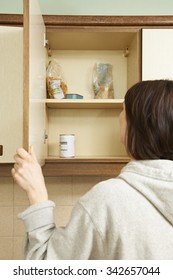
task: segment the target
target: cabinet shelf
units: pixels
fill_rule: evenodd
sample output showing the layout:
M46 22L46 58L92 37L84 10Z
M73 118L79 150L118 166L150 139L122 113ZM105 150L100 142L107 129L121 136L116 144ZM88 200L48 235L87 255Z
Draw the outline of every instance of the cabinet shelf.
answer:
M81 163L95 163L112 163L116 162L121 163L126 163L131 159L128 157L124 156L111 156L113 157L107 156L95 156L91 157L87 156L86 157L82 156L78 157L79 156L72 158L64 158L51 156L46 158L46 163L63 163L67 162L72 163L76 162Z
M48 177L55 176L101 176L99 175L106 176L117 176L120 172L123 167L128 163L130 159L127 157L77 157L69 159L65 158L54 157L50 157L46 159L45 164L43 167L43 172L45 176L50 176Z
M124 99L89 99L79 100L75 99L71 100L64 99L60 100L54 99L46 99L46 104L48 108L57 109L61 109L59 108L66 109L108 109L122 109L122 107Z

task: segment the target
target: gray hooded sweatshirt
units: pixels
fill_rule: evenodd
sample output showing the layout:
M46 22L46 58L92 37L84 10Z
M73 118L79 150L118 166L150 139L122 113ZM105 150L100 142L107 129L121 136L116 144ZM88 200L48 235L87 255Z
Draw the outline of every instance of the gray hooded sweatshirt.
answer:
M90 191L80 198L73 210L71 218L66 227L57 228L54 222L53 213L54 203L50 200L28 207L24 212L19 214L19 218L23 220L25 225L26 231L25 259L52 259L84 260L88 259L107 260L113 259L122 260L132 259L147 260L173 259L173 161L165 160L143 160L141 161L131 161L124 167L118 177L101 182L93 187Z

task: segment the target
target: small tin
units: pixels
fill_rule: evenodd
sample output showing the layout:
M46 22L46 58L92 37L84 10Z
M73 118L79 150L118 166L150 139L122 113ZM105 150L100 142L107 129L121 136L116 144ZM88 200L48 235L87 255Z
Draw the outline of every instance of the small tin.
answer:
M73 134L60 134L59 145L59 151L60 157L65 158L71 158L75 156L75 135Z
M68 99L83 99L83 96L79 94L76 94L72 93L70 94L66 94L65 98Z

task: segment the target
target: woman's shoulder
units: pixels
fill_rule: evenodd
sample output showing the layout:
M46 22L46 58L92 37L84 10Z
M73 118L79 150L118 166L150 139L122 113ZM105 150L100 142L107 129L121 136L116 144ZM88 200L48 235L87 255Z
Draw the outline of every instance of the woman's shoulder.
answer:
M94 205L95 208L96 206L97 205L106 205L111 203L111 201L119 200L120 197L123 197L124 192L127 187L127 183L126 183L121 179L117 177L117 178L108 179L100 182L93 187L83 196L79 199L79 203L80 203L86 207L88 208L89 207Z

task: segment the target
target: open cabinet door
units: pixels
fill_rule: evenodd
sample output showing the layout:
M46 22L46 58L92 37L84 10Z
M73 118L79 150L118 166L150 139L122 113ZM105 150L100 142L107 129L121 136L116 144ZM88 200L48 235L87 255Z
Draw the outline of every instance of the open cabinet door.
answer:
M37 158L42 166L46 155L46 143L45 139L46 123L46 112L44 100L46 97L46 85L45 81L46 73L46 50L44 46L45 28L42 16L39 7L37 0L23 0L24 12L24 80L23 92L24 96L23 101L23 146L27 151L30 145L33 145L36 153Z
M0 26L0 142L1 146L0 157L0 163L5 163L14 162L14 158L13 158L17 148L22 146L22 124L23 106L22 102L23 96L23 55L23 27L18 27Z

